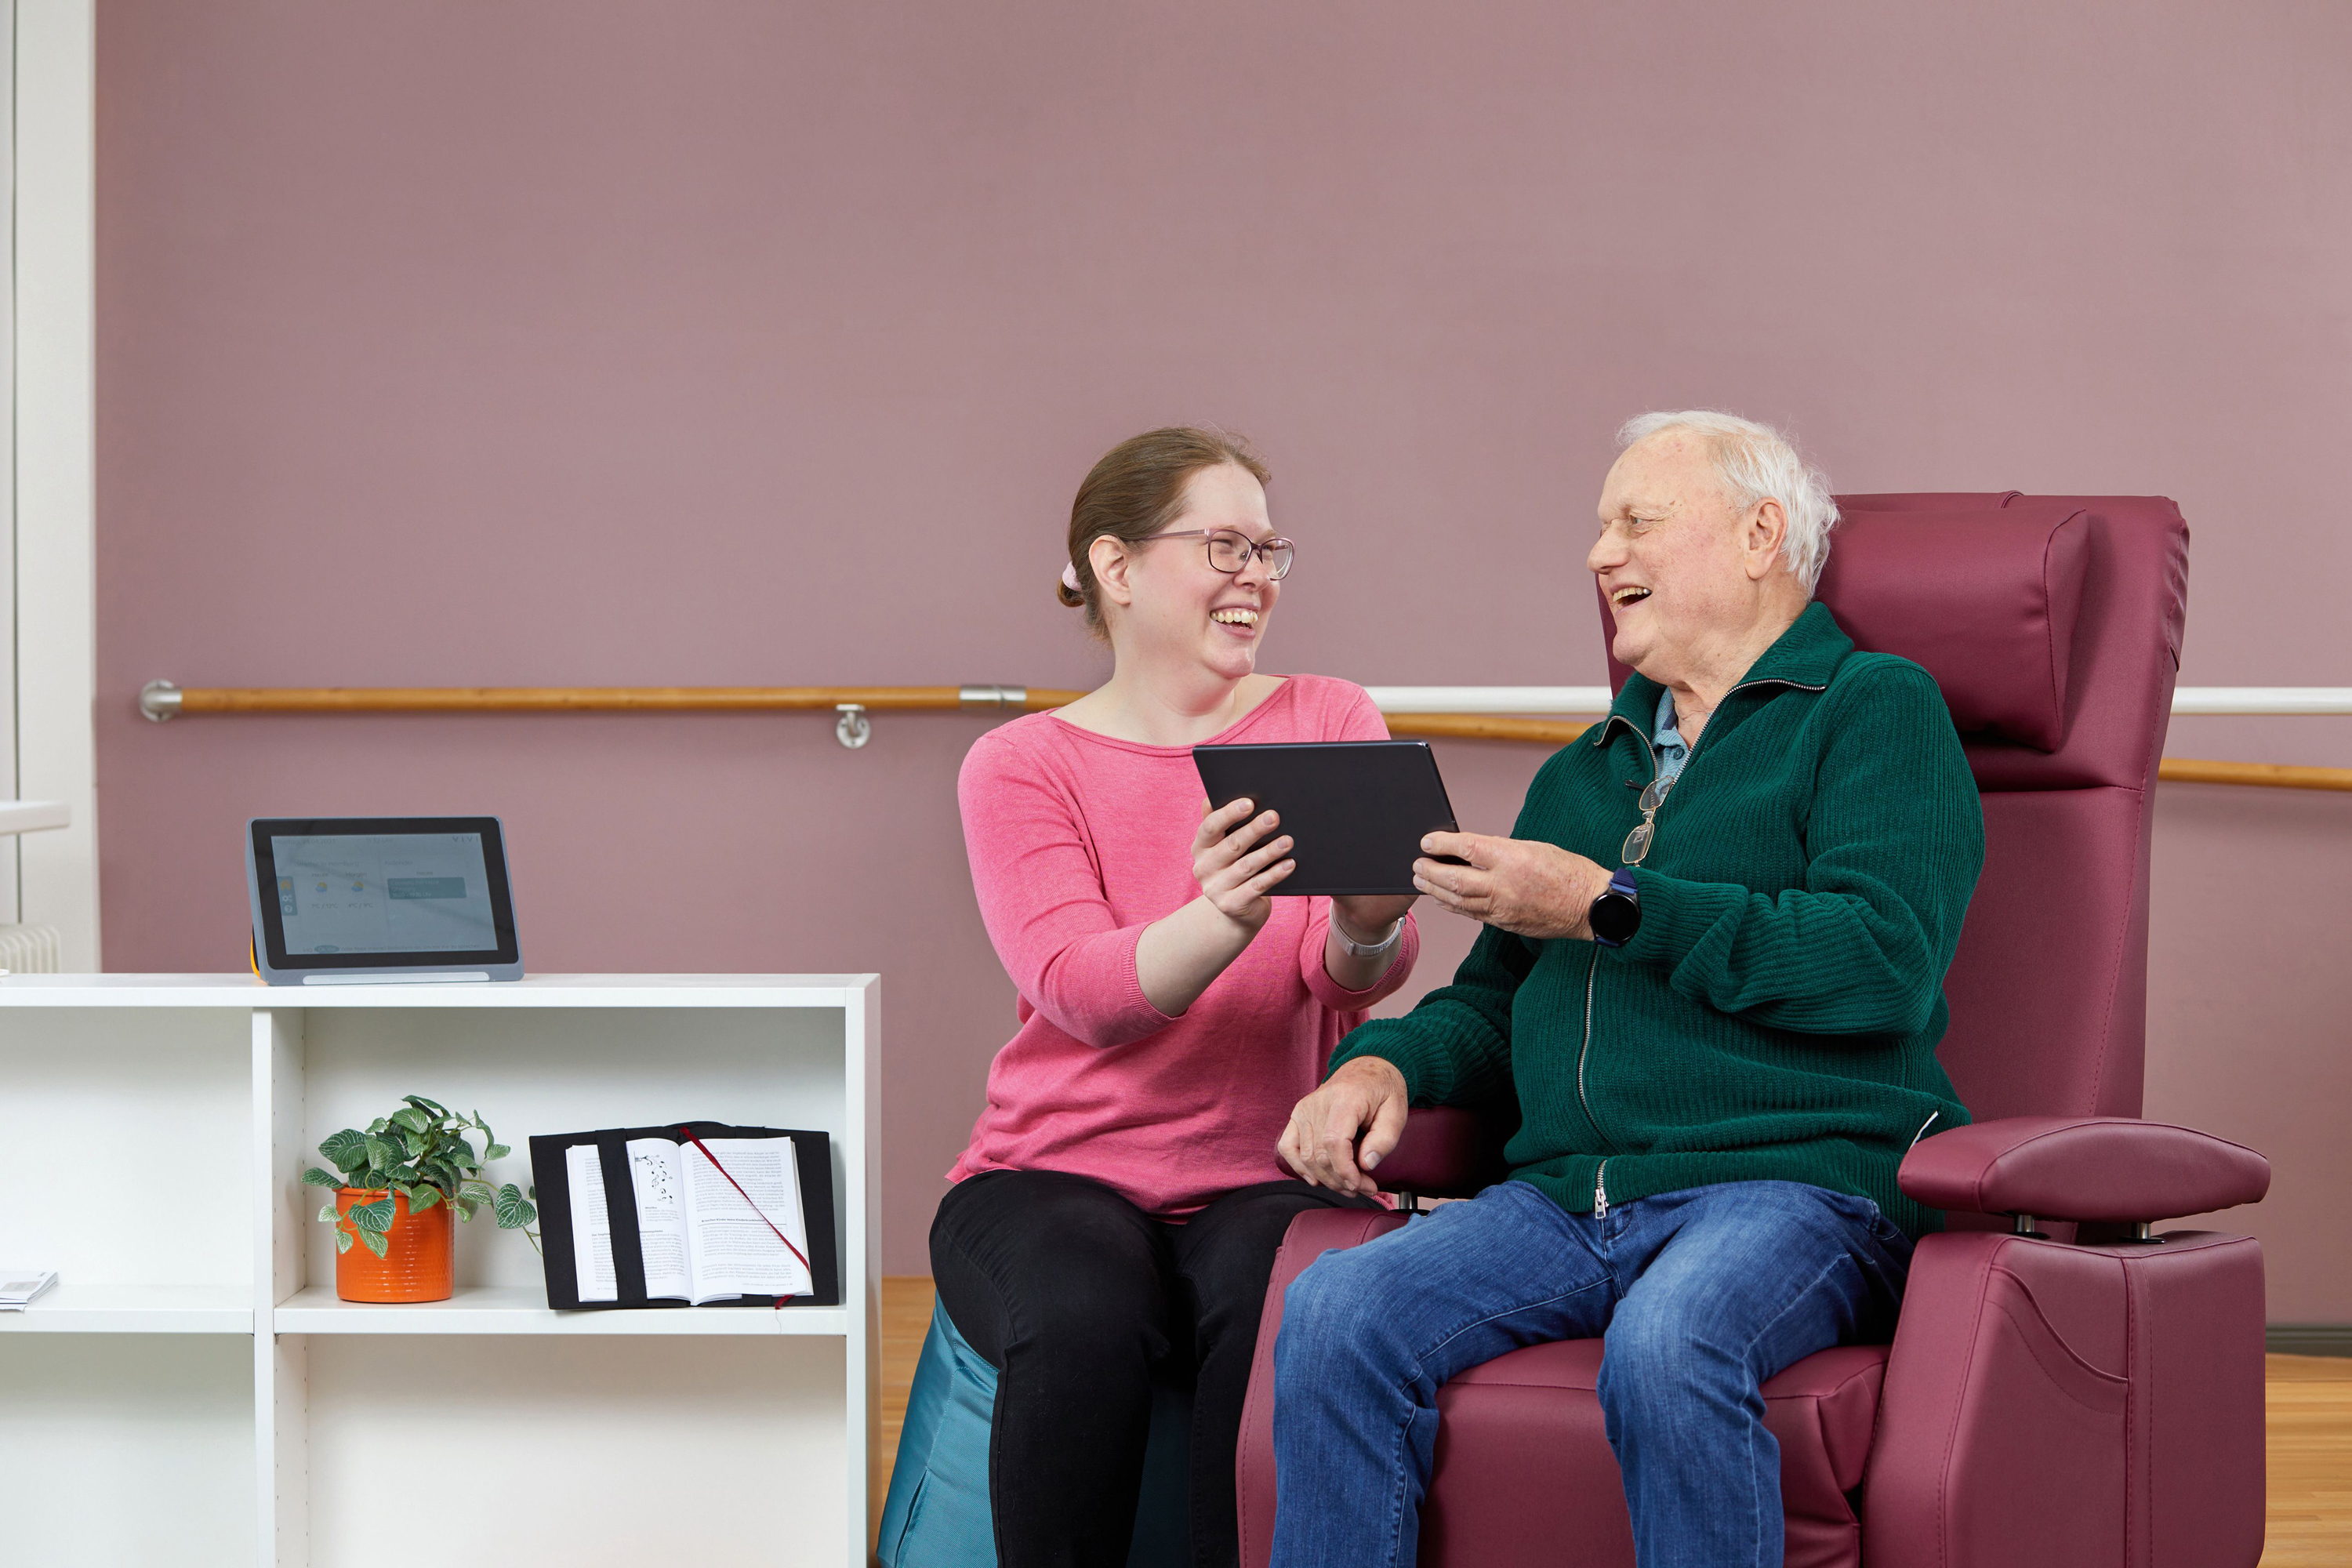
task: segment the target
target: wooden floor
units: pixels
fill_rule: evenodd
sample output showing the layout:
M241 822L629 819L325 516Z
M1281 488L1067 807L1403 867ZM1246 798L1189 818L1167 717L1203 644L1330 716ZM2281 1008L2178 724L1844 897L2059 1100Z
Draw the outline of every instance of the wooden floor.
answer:
M2342 1568L2352 1563L2352 1359L2275 1355L2268 1358L2268 1531L2261 1568ZM905 1276L883 1280L881 1328L883 1418L872 1493L877 1519L898 1440L914 1367L931 1314L933 1295L929 1278Z
M2352 1358L2270 1355L2267 1380L2268 1522L2263 1568L2340 1568L2352 1562Z

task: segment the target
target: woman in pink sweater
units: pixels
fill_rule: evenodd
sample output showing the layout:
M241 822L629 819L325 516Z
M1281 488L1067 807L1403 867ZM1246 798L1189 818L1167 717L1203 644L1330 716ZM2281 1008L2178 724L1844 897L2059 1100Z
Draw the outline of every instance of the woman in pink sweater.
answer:
M1256 673L1257 654L1294 553L1268 521L1263 463L1235 437L1179 427L1135 437L1103 457L1078 489L1060 595L1115 651L1111 679L1059 712L1023 717L983 736L963 763L959 794L978 902L992 940L1018 990L1018 1031L992 1061L983 1108L930 1234L940 1303L967 1342L1000 1373L990 1449L990 1504L1002 1568L1126 1562L1142 1467L1152 1368L1171 1357L1195 1375L1191 1536L1200 1564L1236 1561L1234 1447L1272 1258L1292 1216L1308 1207L1363 1203L1279 1176L1275 1143L1341 1035L1409 976L1418 942L1406 897L1275 898L1292 866L1278 820L1244 802L1209 815L1189 749L1198 743L1386 739L1385 727L1366 692L1342 680Z

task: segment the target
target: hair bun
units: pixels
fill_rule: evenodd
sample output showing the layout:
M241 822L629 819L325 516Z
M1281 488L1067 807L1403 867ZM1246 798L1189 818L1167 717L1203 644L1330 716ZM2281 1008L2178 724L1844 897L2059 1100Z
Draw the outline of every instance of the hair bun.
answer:
M1057 584L1056 598L1067 607L1081 607L1086 602L1075 563L1065 566Z

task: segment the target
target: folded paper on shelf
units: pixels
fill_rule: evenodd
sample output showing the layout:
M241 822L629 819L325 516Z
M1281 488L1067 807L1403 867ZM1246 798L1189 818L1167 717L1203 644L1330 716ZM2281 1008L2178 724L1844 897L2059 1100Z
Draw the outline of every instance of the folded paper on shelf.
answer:
M0 1265L0 1310L23 1311L32 1300L54 1286L58 1279L55 1271L22 1267Z

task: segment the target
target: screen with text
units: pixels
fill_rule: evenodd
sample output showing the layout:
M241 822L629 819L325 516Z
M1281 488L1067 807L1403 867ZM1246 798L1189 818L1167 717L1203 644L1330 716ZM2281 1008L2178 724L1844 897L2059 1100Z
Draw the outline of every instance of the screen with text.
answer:
M305 837L270 837L286 951L295 953L489 952L499 948L481 835L476 834Z

